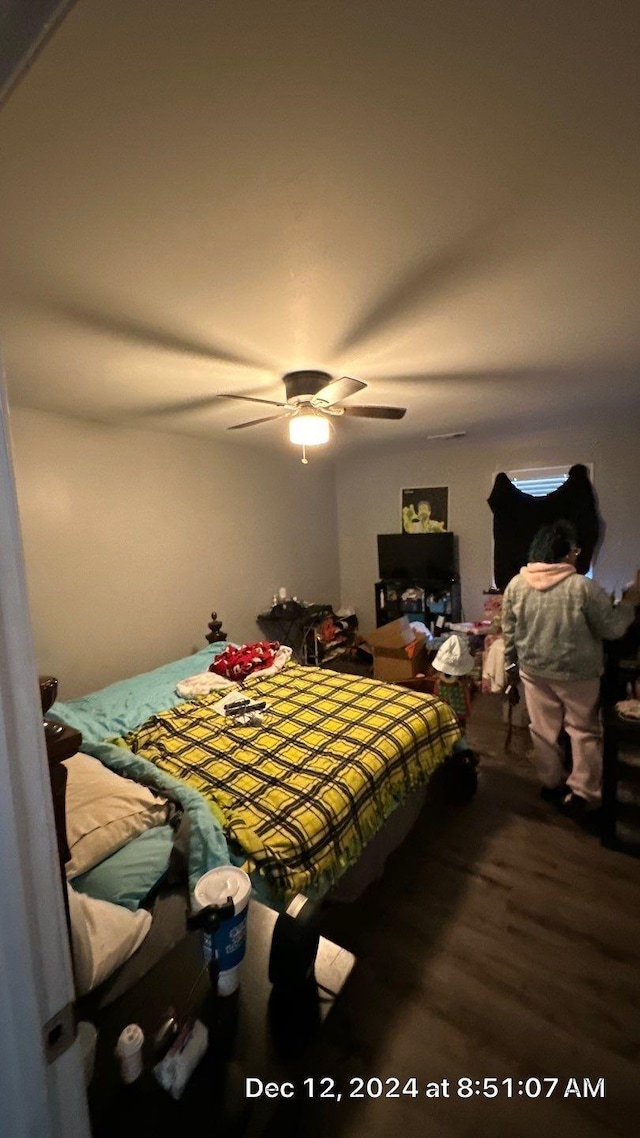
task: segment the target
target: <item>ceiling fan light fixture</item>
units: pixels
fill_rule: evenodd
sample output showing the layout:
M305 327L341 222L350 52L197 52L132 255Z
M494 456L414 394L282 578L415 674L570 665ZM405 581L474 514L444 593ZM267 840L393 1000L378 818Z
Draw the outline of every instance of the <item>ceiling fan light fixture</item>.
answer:
M289 421L289 437L291 442L304 447L322 445L328 442L330 437L330 426L328 420L313 412L299 413Z

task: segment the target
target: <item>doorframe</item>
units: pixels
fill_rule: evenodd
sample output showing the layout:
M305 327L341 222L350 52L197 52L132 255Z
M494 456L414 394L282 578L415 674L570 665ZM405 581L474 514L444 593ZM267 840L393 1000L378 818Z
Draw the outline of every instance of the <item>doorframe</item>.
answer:
M0 913L0 1055L0 1106L4 1129L16 1138L89 1138L90 1128L79 1045L77 1039L55 1059L47 1056L44 1026L68 1013L75 998L51 793L32 640L9 429L9 414L2 366L0 360L0 679Z

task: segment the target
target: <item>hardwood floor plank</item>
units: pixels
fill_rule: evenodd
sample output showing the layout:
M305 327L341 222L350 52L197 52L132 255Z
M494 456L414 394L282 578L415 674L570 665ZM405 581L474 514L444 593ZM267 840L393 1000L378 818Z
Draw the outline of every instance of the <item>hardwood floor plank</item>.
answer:
M639 860L602 848L596 835L582 830L540 799L533 765L526 758L527 734L514 731L514 753L504 754L499 702L481 699L469 729L470 744L483 753L476 801L454 812L428 804L404 846L390 858L384 876L356 903L327 912L325 933L357 953L359 963L306 1067L345 1081L352 1075L402 1078L414 1074L420 1081L490 1077L519 1079L557 1077L563 1090L570 1078L606 1079L606 1098L500 1096L496 1099L446 1097L296 1105L298 1134L324 1138L375 1138L389 1134L443 1136L555 1136L627 1138L637 1133L640 1099L637 1063L640 1053L640 961Z

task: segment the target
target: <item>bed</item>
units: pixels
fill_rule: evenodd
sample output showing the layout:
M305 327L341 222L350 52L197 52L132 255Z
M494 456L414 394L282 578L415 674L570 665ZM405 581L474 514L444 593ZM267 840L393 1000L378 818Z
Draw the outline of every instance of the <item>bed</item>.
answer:
M227 644L221 642L183 659L76 700L54 704L51 714L83 733L82 751L113 772L167 800L188 836L186 879L191 893L199 876L213 866L232 863L243 866L251 873L255 897L280 909L299 891L315 898L338 895L345 882L358 890L380 871L389 846L396 846L415 817L431 778L461 736L451 709L433 697L380 682L290 663L276 675L255 674L244 681L239 691L266 703L263 721L259 726L244 726L226 719L219 706L220 691L185 700L175 689L180 680L204 672ZM175 844L163 819L167 857ZM181 903L178 925L184 920L186 902ZM158 909L162 889L151 895ZM153 933L161 949L167 945Z

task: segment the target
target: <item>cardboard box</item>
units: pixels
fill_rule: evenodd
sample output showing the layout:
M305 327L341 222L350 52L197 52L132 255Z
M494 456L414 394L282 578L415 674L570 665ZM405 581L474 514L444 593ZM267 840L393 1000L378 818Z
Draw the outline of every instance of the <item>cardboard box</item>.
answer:
M374 678L390 682L395 682L413 678L417 673L425 672L429 666L427 652L427 637L415 632L407 617L404 616L383 626L366 635L365 640L373 652L373 672Z
M437 676L434 674L395 681L401 686L418 693L434 695L437 682Z

